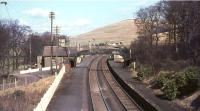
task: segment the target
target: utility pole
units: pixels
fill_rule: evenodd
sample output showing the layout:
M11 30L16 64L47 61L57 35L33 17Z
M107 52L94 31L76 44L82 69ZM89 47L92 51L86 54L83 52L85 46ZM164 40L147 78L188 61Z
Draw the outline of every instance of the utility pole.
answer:
M60 27L58 26L55 27L55 33L57 34L55 34L57 38L56 37L57 41L56 39L57 42L58 47L59 45L59 34L58 34L60 30Z
M59 34L58 36L59 30L60 30L58 26L56 26L55 29L56 37L57 45L59 48ZM56 50L56 73L57 71L58 67L57 69L58 61L58 57L57 56L58 52ZM56 49L58 50L58 48Z
M53 57L53 19L55 19L55 13L54 12L50 12L49 17L51 20L51 62L50 60L51 64L51 67L50 65L51 69L51 73L53 76L53 65L52 61Z

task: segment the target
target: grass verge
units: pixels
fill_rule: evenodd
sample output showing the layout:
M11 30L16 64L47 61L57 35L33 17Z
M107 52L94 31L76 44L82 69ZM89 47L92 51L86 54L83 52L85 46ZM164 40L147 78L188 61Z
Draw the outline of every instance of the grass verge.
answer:
M40 100L40 99L49 87L52 82L53 82L54 78L54 76L50 76L50 77L45 78L38 81L30 84L26 86L20 86L16 88L13 88L7 89L4 91L0 91L0 111L31 111L35 108L37 104Z

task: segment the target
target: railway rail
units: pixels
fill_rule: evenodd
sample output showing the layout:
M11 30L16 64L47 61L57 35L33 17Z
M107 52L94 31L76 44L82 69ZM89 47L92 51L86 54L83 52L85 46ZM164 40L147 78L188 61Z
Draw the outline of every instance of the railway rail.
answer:
M89 71L89 82L90 92L93 109L95 111L142 111L142 109L137 104L126 92L118 83L113 76L111 72L110 72L106 62L107 59L106 56L99 56L92 62Z

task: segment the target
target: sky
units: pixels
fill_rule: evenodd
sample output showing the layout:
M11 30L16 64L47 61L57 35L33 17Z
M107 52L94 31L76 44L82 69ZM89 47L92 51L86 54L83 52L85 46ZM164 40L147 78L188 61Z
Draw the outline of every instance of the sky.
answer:
M81 34L95 29L101 27L127 19L131 19L135 16L137 11L142 8L152 5L158 2L160 0L0 0L0 2L5 1L8 3L6 7L1 4L0 7L0 19L7 19L18 20L20 24L30 26L33 32L37 32L41 33L46 31L50 31L50 25L49 12L51 11L55 12L55 18L52 25L60 27L60 34L68 35L69 36L73 36Z

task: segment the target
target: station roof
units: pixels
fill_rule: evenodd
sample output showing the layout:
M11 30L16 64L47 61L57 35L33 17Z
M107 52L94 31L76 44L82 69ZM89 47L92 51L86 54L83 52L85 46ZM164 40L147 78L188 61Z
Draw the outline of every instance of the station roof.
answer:
M74 48L61 47L57 46L52 46L53 50L53 55L52 53L53 56L64 57L68 57L68 51L70 54L70 56L76 56L77 52L78 51ZM44 57L48 57L51 56L51 46L44 46L43 55Z

